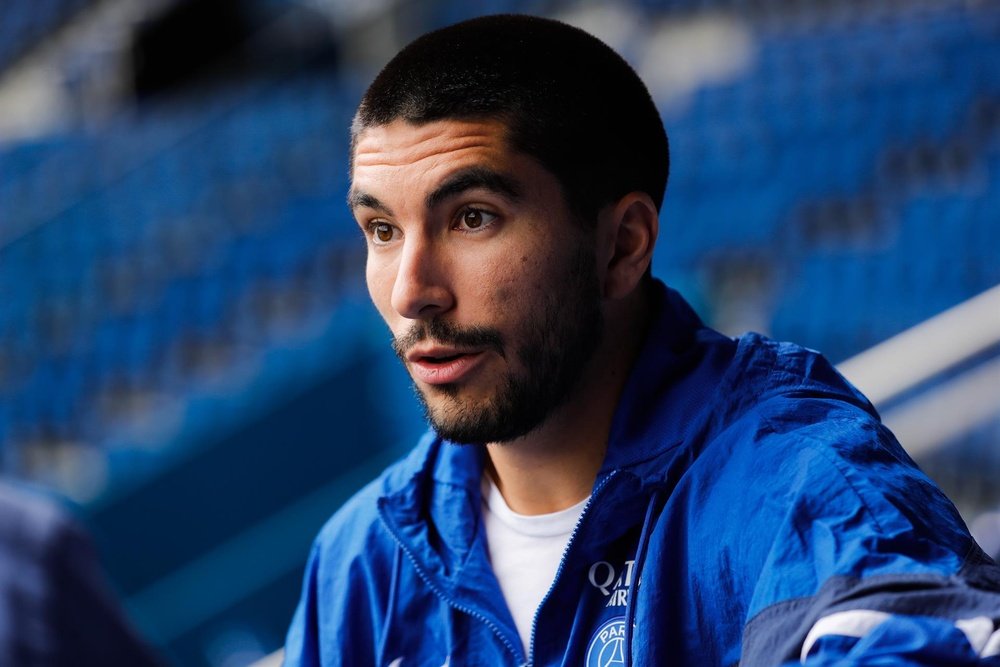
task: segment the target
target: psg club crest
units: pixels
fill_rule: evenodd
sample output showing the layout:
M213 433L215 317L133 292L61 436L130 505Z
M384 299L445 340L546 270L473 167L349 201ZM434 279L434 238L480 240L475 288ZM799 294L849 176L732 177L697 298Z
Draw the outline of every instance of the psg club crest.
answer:
M586 656L586 667L624 667L625 663L624 647L625 631L625 617L617 617L603 624L594 634L590 641Z

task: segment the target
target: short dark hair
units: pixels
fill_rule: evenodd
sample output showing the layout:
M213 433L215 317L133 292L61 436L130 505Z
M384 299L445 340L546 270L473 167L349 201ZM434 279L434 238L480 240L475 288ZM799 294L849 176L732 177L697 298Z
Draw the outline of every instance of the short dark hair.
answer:
M647 192L658 208L662 205L669 169L668 141L662 121L645 85L625 60L607 45L585 31L554 20L522 15L493 15L470 20L426 34L409 44L386 65L366 91L352 125L352 160L357 137L365 128L384 125L399 119L418 124L445 119L492 118L505 122L511 147L537 159L561 184L570 208L585 220L594 220L599 209L633 191Z

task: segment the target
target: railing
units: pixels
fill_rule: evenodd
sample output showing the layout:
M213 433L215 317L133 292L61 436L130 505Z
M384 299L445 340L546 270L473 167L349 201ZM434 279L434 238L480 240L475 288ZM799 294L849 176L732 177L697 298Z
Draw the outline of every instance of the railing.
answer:
M1000 343L1000 284L840 364L838 369L879 408L884 408L883 420L913 457L919 458L981 425L1000 412L1000 358L991 359L910 398L904 398L908 392Z

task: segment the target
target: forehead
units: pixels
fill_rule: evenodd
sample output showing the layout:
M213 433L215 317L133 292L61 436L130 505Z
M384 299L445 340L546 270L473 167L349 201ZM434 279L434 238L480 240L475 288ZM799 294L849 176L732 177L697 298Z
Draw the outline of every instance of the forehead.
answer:
M513 157L506 140L507 130L503 122L496 120L442 120L416 125L400 119L385 125L366 128L357 137L352 163L353 185L390 180L413 180L418 177L433 180L455 170L474 165L502 166Z

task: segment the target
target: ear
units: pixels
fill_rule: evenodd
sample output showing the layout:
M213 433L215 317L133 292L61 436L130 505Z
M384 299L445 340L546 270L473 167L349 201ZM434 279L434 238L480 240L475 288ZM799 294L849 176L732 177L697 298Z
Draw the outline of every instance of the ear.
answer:
M631 192L623 197L615 204L605 209L599 218L602 255L601 259L604 275L603 292L604 298L619 299L632 293L640 283L650 264L658 232L658 212L650 196L642 192Z

